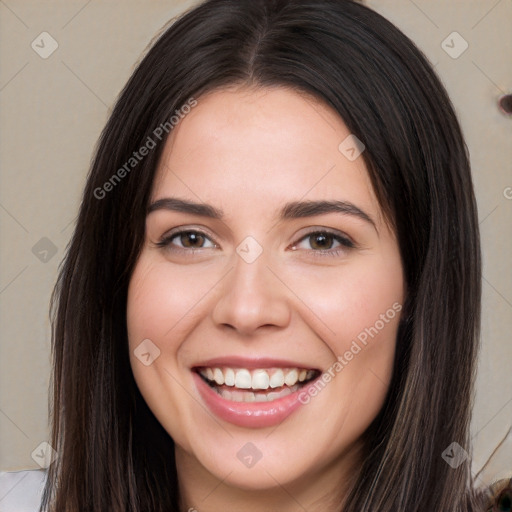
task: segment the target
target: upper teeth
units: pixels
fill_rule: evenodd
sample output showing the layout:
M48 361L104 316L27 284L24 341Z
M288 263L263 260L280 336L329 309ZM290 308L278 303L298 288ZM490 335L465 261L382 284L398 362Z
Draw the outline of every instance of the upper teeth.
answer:
M277 388L285 385L292 386L298 382L302 382L313 377L315 372L311 370L297 368L283 369L279 368L259 369L251 370L247 369L217 368L204 368L200 369L200 373L209 380L219 385L224 385L241 389L265 390L269 388Z

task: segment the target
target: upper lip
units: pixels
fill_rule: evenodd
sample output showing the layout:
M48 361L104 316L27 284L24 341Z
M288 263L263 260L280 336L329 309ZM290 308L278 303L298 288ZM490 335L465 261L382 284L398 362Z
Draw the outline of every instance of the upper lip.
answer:
M256 357L250 358L232 355L234 356L225 356L208 359L195 364L191 367L194 369L205 367L215 368L216 367L242 368L251 369L280 368L296 368L316 370L319 369L307 363L302 363L297 361L293 361L285 359L268 357Z

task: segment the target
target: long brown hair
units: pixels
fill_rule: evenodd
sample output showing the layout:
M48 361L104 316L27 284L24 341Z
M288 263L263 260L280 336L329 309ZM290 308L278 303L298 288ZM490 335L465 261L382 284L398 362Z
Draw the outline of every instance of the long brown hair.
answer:
M474 510L469 460L453 469L441 455L453 441L469 451L468 429L480 321L481 267L477 215L467 152L454 110L439 79L417 47L392 24L367 7L349 0L209 0L183 15L157 39L124 88L100 138L84 192L76 227L52 298L53 340L53 374L51 396L52 444L60 456L50 467L42 507L54 511L164 512L180 510L173 440L156 420L137 389L129 364L126 319L127 287L144 240L146 211L153 179L166 137L156 138L154 132L194 96L200 103L202 94L227 85L285 86L310 93L337 111L352 133L366 145L363 157L380 204L397 235L407 284L407 294L398 335L394 374L384 407L365 434L366 450L359 474L342 511L425 512ZM146 144L150 136L157 145L135 165L126 166L135 151Z

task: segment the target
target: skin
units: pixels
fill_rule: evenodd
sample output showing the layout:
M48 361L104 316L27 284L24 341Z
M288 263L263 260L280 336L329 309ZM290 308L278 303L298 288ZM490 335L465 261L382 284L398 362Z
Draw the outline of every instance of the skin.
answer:
M336 113L327 106L305 94L283 88L231 88L214 91L197 99L199 104L170 132L152 190L151 202L170 196L213 205L225 212L222 220L162 209L147 215L145 244L130 280L127 309L131 365L138 387L153 413L176 443L176 458L183 511L193 507L200 512L337 510L361 462L362 435L382 407L392 374L399 314L389 320L317 395L275 427L241 428L214 416L206 407L194 383L191 367L213 357L233 356L286 358L326 371L350 348L357 335L373 325L395 304L403 304L405 287L398 245L375 197L363 159L348 160L337 147L351 133ZM287 201L339 200L353 203L373 220L374 224L354 215L333 212L279 221L276 215ZM235 249L248 236L253 237L264 251L251 263L247 263ZM145 366L133 353L145 338L161 351L152 364ZM263 454L257 464L248 469L237 457L237 452L249 441ZM323 246L307 235L324 229L349 238L356 247L345 248L333 237ZM155 245L176 228L202 230L206 238L174 237L165 248Z

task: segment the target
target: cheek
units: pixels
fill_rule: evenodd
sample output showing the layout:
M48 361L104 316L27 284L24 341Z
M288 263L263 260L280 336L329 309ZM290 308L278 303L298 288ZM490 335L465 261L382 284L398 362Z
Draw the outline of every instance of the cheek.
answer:
M127 325L131 367L139 390L151 410L173 438L180 441L186 438L180 422L176 422L175 417L184 417L187 410L184 405L191 399L184 389L189 384L180 368L181 345L194 325L198 307L210 284L211 279L205 279L206 275L196 274L165 262L155 260L149 252L142 252L130 280L127 301ZM142 354L150 352L151 361L144 360Z
M349 438L356 438L371 423L383 404L392 375L397 334L404 295L402 269L397 252L390 252L386 259L380 254L370 255L336 267L325 267L315 271L315 280L308 274L303 274L300 280L296 282L297 292L314 313L318 327L317 332L331 352L332 362L325 377L333 394L325 395L320 400L330 400L337 405L336 428L342 428Z
M295 281L295 291L316 317L322 337L325 341L330 340L329 344L333 352L340 354L349 349L351 341L358 338L363 342L369 331L374 334L373 338L377 338L376 328L380 338L395 338L404 292L401 265L395 259L385 260L376 255L345 266L320 268L315 270L313 275L305 273Z
M172 265L167 262L154 262L143 254L139 260L132 276L128 292L127 311L127 319L130 344L146 338L165 341L166 349L173 339L183 339L178 334L193 320L195 311L200 309L201 300L215 284L215 280L208 273L200 272L191 272L186 268Z
M324 371L324 385L320 384L317 389L303 396L304 403L319 404L307 412L310 421L314 422L318 409L331 410L328 421L332 434L326 440L333 443L333 453L342 450L350 443L358 439L375 418L383 406L393 372L396 340L403 300L402 290L401 271L389 268L385 271L380 267L367 264L360 269L355 265L345 269L339 268L330 276L318 279L326 283L323 287L316 281L310 286L307 298L318 318L322 320L321 337L331 352L332 362Z
M166 387L165 382L169 380L166 369L175 375L176 363L183 331L187 323L184 319L188 318L187 313L192 307L193 302L198 300L195 296L199 291L188 275L187 283L188 291L184 292L185 283L181 282L179 270L173 272L172 279L169 279L169 266L152 260L150 255L143 252L135 268L130 281L127 300L127 325L131 365L136 380L147 401L152 402L161 389ZM149 352L150 356L145 358L141 355Z
M156 257L148 251L144 251L138 261L130 280L127 301L127 325L131 367L139 389L152 410L162 423L168 426L175 423L168 419L175 415L187 398L183 393L183 387L190 385L183 371L183 357L187 349L186 341L203 316L208 305L208 296L223 275L207 267L191 271L191 267L175 265ZM151 362L142 355L150 352Z

